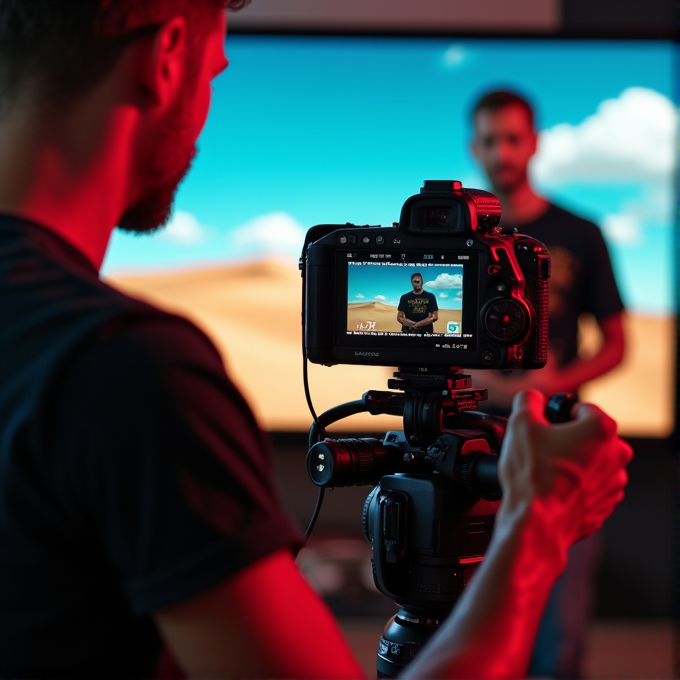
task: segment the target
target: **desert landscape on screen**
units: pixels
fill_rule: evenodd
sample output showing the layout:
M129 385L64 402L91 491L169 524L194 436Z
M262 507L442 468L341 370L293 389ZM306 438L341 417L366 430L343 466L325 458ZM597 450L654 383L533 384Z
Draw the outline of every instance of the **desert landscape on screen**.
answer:
M381 302L349 302L347 313L348 322L346 330L351 331L365 329L370 326L371 330L382 332L401 332L403 326L397 321L398 307ZM433 324L434 332L439 333L445 333L449 321L461 321L462 312L457 310L438 309L438 320Z
M249 401L263 428L272 431L300 431L308 429L311 420L305 399L302 380L301 317L301 277L296 264L286 265L276 262L258 262L250 264L187 271L111 277L108 282L124 291L191 319L210 336L222 353L228 372ZM583 398L598 404L618 420L621 433L628 436L667 436L672 428L674 337L673 317L642 316L629 313L625 319L628 351L623 364L609 374L592 383L583 390ZM329 367L310 365L310 387L315 409L320 412L341 403L357 399L368 389L387 389L387 380L395 369L383 367L337 366ZM400 429L400 420L394 417L363 414L343 421L338 429L348 432L379 432L389 429ZM599 341L591 325L583 327L586 351L592 351ZM242 304L246 293L249 301L247 310Z

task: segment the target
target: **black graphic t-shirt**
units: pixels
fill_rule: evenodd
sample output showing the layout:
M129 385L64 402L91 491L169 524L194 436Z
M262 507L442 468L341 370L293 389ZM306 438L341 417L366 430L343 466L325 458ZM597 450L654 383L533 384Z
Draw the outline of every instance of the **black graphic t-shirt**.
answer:
M401 296L398 308L398 311L404 312L407 319L417 322L427 318L429 313L434 313L438 308L435 295L424 290L418 295L412 291ZM416 332L427 333L434 333L433 324L419 328ZM410 327L406 326L402 326L403 332L412 332Z
M546 245L551 255L551 267L549 313L549 342L550 350L557 360L559 367L567 364L578 356L578 319L581 314L590 313L598 321L623 311L623 304L620 297L606 245L599 228L593 223L579 217L555 205L550 205L546 212L532 222L517 227L518 231L537 239Z
M97 270L82 254L50 230L16 217L0 215L0 592L0 678L150 678L164 648L152 613L203 593L277 550L294 548L302 542L298 528L281 507L272 475L268 443L244 400L226 374L217 350L202 332L187 321L120 293L99 279Z

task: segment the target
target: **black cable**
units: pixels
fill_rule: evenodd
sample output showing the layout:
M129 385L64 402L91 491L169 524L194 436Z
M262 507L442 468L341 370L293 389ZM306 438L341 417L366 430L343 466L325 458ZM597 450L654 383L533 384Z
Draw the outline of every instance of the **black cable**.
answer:
M307 529L305 533L305 543L306 543L314 527L319 514L324 497L325 488L319 486L319 490L315 507Z
M319 421L312 403L308 379L308 362L305 354L304 343L303 341L303 385L307 404L313 419L313 423L312 427L316 426L318 428L320 437L319 441L326 436L325 430Z
M304 332L304 321L302 325L303 335L302 349L303 353L303 383L305 395L308 407L312 416L313 422L310 431L309 439L311 442L312 432L319 438L318 441L325 439L325 429L321 424L314 409L309 388L308 373L308 361L305 353ZM320 488L314 510L305 534L305 543L306 543L316 523L323 502L325 489ZM312 443L308 443L311 449Z

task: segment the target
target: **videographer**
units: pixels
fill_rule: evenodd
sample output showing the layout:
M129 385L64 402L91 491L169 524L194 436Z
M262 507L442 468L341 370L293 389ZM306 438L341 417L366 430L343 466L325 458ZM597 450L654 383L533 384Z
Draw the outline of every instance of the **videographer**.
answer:
M411 279L412 291L400 296L397 319L402 326L402 332L409 332L420 331L424 333L434 333L433 324L438 318L438 307L435 295L423 290L423 279L421 273L413 273Z
M176 187L187 170L208 111L212 79L225 68L226 5L216 0L0 0L0 459L0 676L13 678L168 677L162 649L191 677L358 677L362 674L328 609L302 578L292 557L302 538L280 507L271 476L267 446L245 402L230 381L211 342L189 322L124 295L99 280L98 274L113 227L149 233L167 221ZM537 391L519 394L506 434L499 473L505 495L486 560L452 616L407 670L408 677L517 677L524 674L535 628L551 585L564 564L567 546L599 525L622 496L630 450L616 435L614 422L594 406L580 405L572 422L551 427L543 417L544 399Z

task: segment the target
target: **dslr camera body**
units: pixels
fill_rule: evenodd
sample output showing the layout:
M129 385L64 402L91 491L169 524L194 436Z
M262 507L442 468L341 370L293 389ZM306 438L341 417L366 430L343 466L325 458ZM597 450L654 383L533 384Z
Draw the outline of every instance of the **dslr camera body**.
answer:
M544 245L529 236L506 232L499 227L501 212L498 198L486 191L463 188L461 182L450 180L426 180L420 194L408 198L402 208L399 223L390 228L352 225L317 225L308 231L300 264L304 280L303 305L304 340L306 356L311 362L326 365L342 364L509 369L530 369L544 367L547 357L549 255ZM434 299L438 318L431 327L414 330L398 322L399 311L425 308L427 298ZM422 293L413 295L411 280L418 273L422 279Z
M397 391L367 391L360 400L333 407L318 417L312 425L306 471L321 493L308 533L313 526L324 489L352 485L376 485L364 504L362 519L364 534L372 546L375 586L400 606L378 643L377 677L395 677L414 657L456 601L485 556L501 494L496 471L507 421L477 411L477 403L487 398L487 389L474 387L463 369L530 369L543 367L547 359L549 254L542 242L499 227L501 212L498 199L488 192L463 188L460 182L449 180L425 181L421 193L405 200L399 222L391 228L348 225L317 225L308 231L300 263L303 277L304 356L313 363L399 366L387 387ZM388 432L383 440L368 438L328 439L323 428L359 411L403 416L403 432Z

